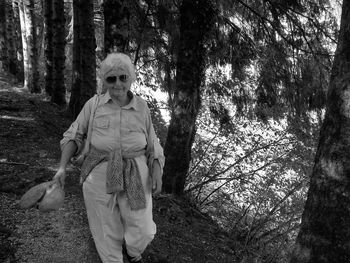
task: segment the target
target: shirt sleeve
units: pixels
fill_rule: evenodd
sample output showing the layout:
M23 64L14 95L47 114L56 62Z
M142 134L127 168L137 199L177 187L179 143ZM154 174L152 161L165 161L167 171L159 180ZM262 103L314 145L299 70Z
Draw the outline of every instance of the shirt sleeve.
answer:
M147 139L147 147L146 151L148 160L148 166L150 170L150 174L152 175L153 161L158 161L162 172L165 163L165 159L162 146L161 146L158 138L156 135L152 121L150 111L148 107L146 109L146 119Z
M83 141L87 134L90 115L93 102L93 100L91 97L86 103L76 119L71 125L68 129L68 130L64 132L63 137L63 138L60 142L60 147L62 151L66 145L69 141L73 141L75 142L77 146L77 150L75 154L75 156L79 154L82 150L83 146Z

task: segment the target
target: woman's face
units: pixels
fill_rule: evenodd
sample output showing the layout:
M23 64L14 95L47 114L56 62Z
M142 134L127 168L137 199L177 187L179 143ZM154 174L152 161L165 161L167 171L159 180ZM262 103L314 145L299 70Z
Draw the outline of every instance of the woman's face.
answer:
M115 70L114 69L112 74L108 74L105 78L104 80L104 84L107 88L112 99L117 99L115 100L123 101L127 99L127 93L130 89L131 85L131 78L127 70L120 68L119 68Z

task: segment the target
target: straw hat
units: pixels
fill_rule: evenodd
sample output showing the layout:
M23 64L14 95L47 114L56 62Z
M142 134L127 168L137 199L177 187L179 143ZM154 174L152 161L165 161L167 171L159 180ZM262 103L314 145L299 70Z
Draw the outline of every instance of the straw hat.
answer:
M29 208L35 206L41 211L44 212L55 210L59 209L64 203L64 198L65 194L63 189L54 181L48 181L50 182L45 182L35 186L29 189L22 197L19 203L22 208Z

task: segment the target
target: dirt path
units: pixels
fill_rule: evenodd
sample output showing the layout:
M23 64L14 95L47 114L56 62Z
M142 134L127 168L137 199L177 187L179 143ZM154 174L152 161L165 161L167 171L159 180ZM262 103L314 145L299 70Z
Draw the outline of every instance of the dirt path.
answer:
M81 189L78 183L78 171L70 168L66 183L66 196L64 206L56 212L42 213L35 209L24 210L19 208L18 201L25 191L37 184L51 179L55 172L60 157L59 142L63 132L69 125L71 121L64 117L57 106L43 100L42 96L29 94L19 86L14 85L8 77L0 74L0 208L0 262L59 263L69 262L96 263L100 262L89 231ZM206 216L200 213L185 201L176 199L170 196L163 195L156 198L154 208L154 219L157 225L158 233L155 239L145 253L144 258L147 263L177 263L196 262L200 263L229 262L236 262L231 240Z
M1 245L0 262L98 262L99 260L90 237L81 191L76 179L76 171L70 170L70 175L67 182L65 204L63 208L58 211L47 213L41 213L35 209L23 210L18 208L18 199L28 188L44 181L50 180L54 174L60 154L58 145L60 136L70 122L61 116L57 107L47 102L43 102L39 96L30 95L22 89L8 84L4 78L0 78L0 143L1 147L0 160L0 204L1 212L0 223Z

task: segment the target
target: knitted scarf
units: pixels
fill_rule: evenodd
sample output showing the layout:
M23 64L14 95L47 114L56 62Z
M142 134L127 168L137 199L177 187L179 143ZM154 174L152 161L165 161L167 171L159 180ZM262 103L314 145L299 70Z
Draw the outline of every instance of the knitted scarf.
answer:
M88 175L98 164L104 161L108 161L107 170L107 175L106 184L107 194L113 194L125 191L127 199L132 210L137 210L146 208L146 199L138 166L134 158L145 154L145 150L130 152L122 152L121 149L117 149L111 152L100 151L92 147L85 159L81 168L81 178L83 183Z

